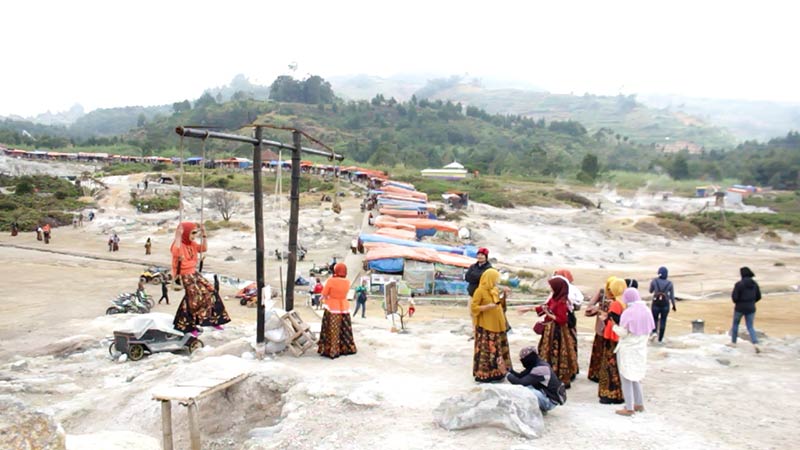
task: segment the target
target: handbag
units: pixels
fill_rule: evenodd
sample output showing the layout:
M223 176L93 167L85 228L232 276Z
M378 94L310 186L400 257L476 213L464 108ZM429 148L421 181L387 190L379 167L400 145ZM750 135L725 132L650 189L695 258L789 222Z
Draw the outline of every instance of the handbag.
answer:
M545 327L545 325L544 321L538 321L533 325L533 330L536 334L541 335L542 335Z

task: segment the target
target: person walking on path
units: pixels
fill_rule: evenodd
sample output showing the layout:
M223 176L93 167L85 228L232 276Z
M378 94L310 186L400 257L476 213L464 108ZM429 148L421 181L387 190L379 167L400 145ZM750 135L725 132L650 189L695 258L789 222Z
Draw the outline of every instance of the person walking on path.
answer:
M151 255L151 248L152 246L151 239L152 238L148 237L146 242L144 246L146 255Z
M367 294L366 280L362 280L361 284L355 288L356 307L353 313L353 317L355 317L361 308L362 318L365 318Z
M756 304L761 298L761 294L759 286L753 279L756 275L747 267L741 267L740 272L741 280L736 283L731 295L732 300L735 305L731 333L731 342L728 346L735 347L737 342L739 325L743 316L754 348L756 353L760 353L756 331L754 327L754 321L756 310Z
M42 231L44 239L45 244L49 244L51 237L51 228L49 224L45 224L42 228Z
M645 378L647 363L647 348L648 336L654 325L654 320L651 313L641 299L637 289L630 287L623 292L622 299L627 305L620 317L619 325L614 325L613 330L620 338L616 351L620 377L625 404L624 409L617 410L616 414L630 416L637 412L644 412L643 390L640 383Z
M158 301L158 305L159 304L163 301L161 300L166 300L166 304L169 305L168 288L167 280L165 275L161 277L161 290L162 292L161 297Z
M658 269L658 277L653 279L650 284L649 292L653 294L651 309L655 325L650 339L653 340L657 337L660 344L663 340L667 321L667 317L670 311L670 303L673 311L676 311L673 283L668 278L668 269L663 266Z

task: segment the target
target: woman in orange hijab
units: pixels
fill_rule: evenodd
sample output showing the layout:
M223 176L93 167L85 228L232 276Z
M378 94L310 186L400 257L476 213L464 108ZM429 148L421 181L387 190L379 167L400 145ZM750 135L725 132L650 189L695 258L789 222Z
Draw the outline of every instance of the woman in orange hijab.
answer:
M596 317L595 330L596 331L593 343L589 367L587 377L590 381L599 382L599 375L602 357L604 350L605 340L604 336L605 324L598 315L601 312L608 311L608 306L613 299L613 295L610 288L611 282L615 280L616 276L611 276L606 280L605 287L598 290L590 301L585 313L586 317Z
M342 355L356 354L357 350L354 340L347 296L350 284L346 278L347 274L347 266L343 263L334 264L333 276L327 280L322 291L322 299L324 311L318 346L318 354L334 359Z
M607 311L602 311L597 315L604 324L603 334L604 342L602 357L600 363L598 393L601 404L619 404L624 403L624 399L617 362L616 347L620 337L613 331L613 326L620 324L620 317L626 307L622 302L622 295L627 287L625 279L615 278L609 285L609 295L611 299Z
M184 289L184 296L178 308L173 322L175 329L185 332L191 333L196 337L199 333L199 327L210 326L220 329L223 324L231 321L221 299L210 283L197 271L198 257L199 253L207 251L207 244L204 226L191 222L181 222L177 228L174 242L171 246L172 262L172 271L174 279L179 280ZM194 241L199 234L202 238L201 245Z

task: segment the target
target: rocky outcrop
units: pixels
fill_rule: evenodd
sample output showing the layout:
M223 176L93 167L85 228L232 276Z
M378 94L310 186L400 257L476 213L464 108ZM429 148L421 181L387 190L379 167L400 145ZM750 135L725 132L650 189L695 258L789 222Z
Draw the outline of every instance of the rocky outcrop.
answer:
M445 399L440 404L434 411L434 419L437 424L448 430L458 430L467 428L487 426L504 428L528 438L536 438L542 435L544 428L543 416L539 408L537 399L534 394L524 387L508 385L487 385L477 387L466 394Z
M16 398L9 396L0 396L0 411L4 411L0 417L0 448L12 450L20 449L53 450L66 450L66 436L64 430L55 421L53 417L45 413L32 410Z

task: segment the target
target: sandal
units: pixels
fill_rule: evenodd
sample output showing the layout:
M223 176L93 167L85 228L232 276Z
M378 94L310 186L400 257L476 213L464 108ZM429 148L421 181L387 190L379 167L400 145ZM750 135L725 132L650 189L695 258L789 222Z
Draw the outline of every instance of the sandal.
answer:
M634 411L625 409L620 409L622 410L616 410L615 413L622 416L630 416L634 415Z
M637 412L644 412L644 406L642 405L634 405L634 411Z

